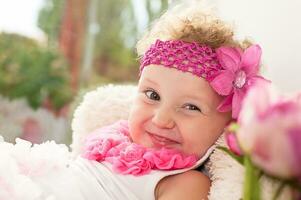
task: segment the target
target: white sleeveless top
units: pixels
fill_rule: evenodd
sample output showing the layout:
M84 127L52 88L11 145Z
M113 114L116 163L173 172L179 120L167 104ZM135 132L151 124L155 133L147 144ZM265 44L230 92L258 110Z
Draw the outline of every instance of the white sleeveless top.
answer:
M0 136L0 199L11 200L65 200L69 199L76 200L155 200L155 190L156 186L161 179L167 176L184 172L199 167L208 157L214 147L211 147L201 159L192 167L184 169L167 171L153 170L148 174L140 176L126 175L117 174L111 170L111 164L106 162L99 163L95 161L92 161L79 157L74 160L69 159L70 153L65 145L58 145L52 142L31 147L31 143L17 139L16 145L4 142Z
M207 159L209 155L212 151L213 147L212 146L200 160L193 166L189 168L184 169L167 171L157 170L153 170L148 174L140 176L126 175L118 174L111 171L110 167L110 163L103 162L101 163L94 161L87 160L79 157L70 167L74 175L78 179L77 183L83 199L90 200L94 199L113 200L155 200L155 189L159 181L163 178L167 176L181 173L198 167Z

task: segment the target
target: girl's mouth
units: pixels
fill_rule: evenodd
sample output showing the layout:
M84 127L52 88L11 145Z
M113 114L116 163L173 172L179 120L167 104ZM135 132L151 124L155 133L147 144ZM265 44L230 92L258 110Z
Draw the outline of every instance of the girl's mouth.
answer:
M179 142L170 138L169 138L162 136L157 135L149 132L147 132L151 139L154 146L155 147L162 147L174 145L179 144Z

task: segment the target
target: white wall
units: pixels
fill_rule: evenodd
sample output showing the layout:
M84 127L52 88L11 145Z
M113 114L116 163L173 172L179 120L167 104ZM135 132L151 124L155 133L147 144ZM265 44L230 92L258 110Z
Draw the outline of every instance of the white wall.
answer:
M301 0L214 0L211 2L215 3L219 13L222 18L229 22L233 22L238 32L239 37L244 36L249 36L259 44L260 44L263 50L263 57L262 61L265 66L264 73L267 77L273 81L280 90L286 92L301 91Z

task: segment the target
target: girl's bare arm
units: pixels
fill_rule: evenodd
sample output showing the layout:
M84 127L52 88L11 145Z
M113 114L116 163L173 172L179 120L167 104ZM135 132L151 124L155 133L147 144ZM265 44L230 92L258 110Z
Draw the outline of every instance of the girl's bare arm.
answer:
M156 200L181 200L185 199L194 200L207 200L207 198L211 183L209 178L205 175L195 170L190 170L190 171L180 174L164 178L164 179L160 181L157 187L155 192Z

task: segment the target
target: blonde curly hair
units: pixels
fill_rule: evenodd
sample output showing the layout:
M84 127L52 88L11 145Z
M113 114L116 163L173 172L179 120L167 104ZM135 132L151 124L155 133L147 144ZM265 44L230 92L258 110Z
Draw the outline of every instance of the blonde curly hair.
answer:
M138 42L136 46L137 53L140 58L157 39L164 40L182 40L188 42L196 42L200 44L204 44L209 46L214 49L221 46L225 46L240 47L244 49L251 45L251 42L247 41L247 40L240 42L234 39L234 35L232 27L215 16L213 14L212 10L205 7L203 3L198 2L190 3L183 3L176 6L172 8L166 12L156 21L155 21L151 27Z

